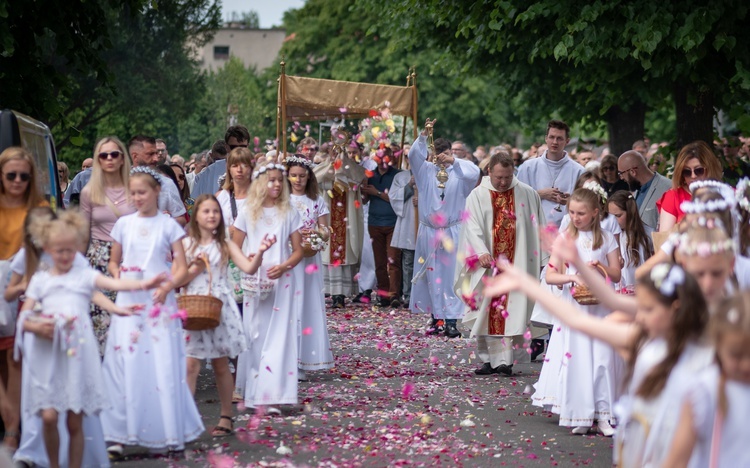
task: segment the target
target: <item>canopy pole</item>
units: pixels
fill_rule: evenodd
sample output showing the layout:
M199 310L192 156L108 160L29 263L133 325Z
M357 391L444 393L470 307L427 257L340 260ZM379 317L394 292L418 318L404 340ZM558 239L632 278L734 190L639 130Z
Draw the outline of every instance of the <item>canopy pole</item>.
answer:
M405 136L408 116L404 116L402 128L401 140L400 149L401 147L401 152L398 159L398 165L399 169L403 169L403 158L404 152L403 150L405 142ZM407 74L406 81L406 87L408 88L410 85L412 77L412 72L413 68L410 68Z
M413 108L413 115L412 117L414 125L413 128L413 139L416 140L418 136L418 104L417 81L417 77L416 68L412 67L411 77L412 77Z
M280 111L281 127L280 131L283 143L281 145L282 151L280 155L277 155L277 161L281 161L286 157L287 149L287 139L286 116L286 103L285 62L283 58L280 64L281 71L279 89ZM277 128L277 138L279 131Z

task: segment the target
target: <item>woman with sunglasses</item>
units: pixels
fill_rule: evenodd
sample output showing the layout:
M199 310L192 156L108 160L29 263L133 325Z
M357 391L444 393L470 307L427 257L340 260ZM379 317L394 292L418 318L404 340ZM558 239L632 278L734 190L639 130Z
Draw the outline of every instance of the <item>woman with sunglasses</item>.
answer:
M186 172L182 165L174 162L169 165L174 172L179 193L187 211L188 221L192 215L192 211L195 201L190 195L190 189L186 179Z
M684 213L681 209L681 203L692 200L692 196L688 189L689 185L696 181L709 179L716 180L721 180L722 174L722 165L712 150L704 141L695 141L683 147L679 154L675 163L672 179L672 189L668 190L656 204L660 214L658 232L668 232L684 217Z
M5 291L10 274L10 262L21 247L24 235L23 224L29 210L35 207L47 205L39 186L36 167L31 153L22 147L9 147L0 154L0 227L0 290ZM13 361L13 352L15 329L15 321L18 310L17 302L8 303L0 296L0 312L7 324L0 327L0 383L7 382L7 396L12 409L11 414L4 415L5 433L3 443L10 451L18 448L20 415L20 363Z
M111 276L107 270L113 241L110 234L116 221L121 217L136 212L135 208L130 204L128 186L131 161L124 144L116 136L103 137L95 146L91 178L80 193L80 207L84 216L90 221L90 237L86 255L92 267L107 276ZM95 335L98 341L100 354L103 355L110 323L109 313L92 304L90 311ZM111 291L103 291L106 296L114 302L117 294Z
M601 164L599 169L601 177L602 186L607 193L608 197L614 194L615 192L623 190L628 191L629 189L628 184L618 176L618 168L617 159L614 155L608 154L601 159Z

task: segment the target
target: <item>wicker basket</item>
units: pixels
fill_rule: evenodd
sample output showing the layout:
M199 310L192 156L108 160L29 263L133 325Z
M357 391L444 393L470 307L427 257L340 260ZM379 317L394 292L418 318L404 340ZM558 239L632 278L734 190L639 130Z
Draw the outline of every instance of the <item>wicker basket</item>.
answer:
M312 257L314 257L319 251L314 250L309 242L303 241L301 245L303 253L303 257L307 258Z
M208 260L203 257L209 277L209 287L207 295L182 295L177 298L178 307L187 311L187 318L184 324L183 328L187 330L198 331L216 328L220 322L222 308L223 304L221 300L211 295L212 274Z
M577 303L588 306L591 305L596 305L600 302L598 298L590 291L588 287L584 285L574 284L572 296ZM596 266L604 275L606 279L609 279L608 275L606 271L601 264Z

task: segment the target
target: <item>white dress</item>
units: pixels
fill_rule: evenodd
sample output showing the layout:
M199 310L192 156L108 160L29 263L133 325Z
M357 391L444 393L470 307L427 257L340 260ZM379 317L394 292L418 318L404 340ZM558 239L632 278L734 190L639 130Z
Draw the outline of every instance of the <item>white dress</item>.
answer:
M642 263L635 265L631 265L631 253L628 247L628 239L626 231L620 234L620 240L619 244L621 256L624 261L624 266L621 271L621 279L619 283L619 290L634 291L636 282L635 271L645 260L645 253L642 245L638 245L638 252Z
M302 306L302 290L298 287L302 282L299 269L292 269L273 282L273 290L267 297L251 296L245 287L243 321L250 348L239 356L236 381L237 391L243 395L246 406L292 404L297 404L298 346L298 323L300 319ZM295 209L288 205L285 215L277 207L265 208L257 220L249 219L247 210L241 211L234 225L237 229L246 233L248 250L246 254L256 251L265 235L276 235L277 242L264 253L263 263L256 275L251 276L249 281L267 281L267 270L286 261L291 254L289 238L303 226L301 220Z
M358 284L359 292L363 293L368 290L376 289L377 285L375 271L375 263L371 237L370 237L368 228L369 208L369 203L361 205L363 216L364 224L362 252L357 280ZM374 171L377 169L377 163L367 156L359 164L367 170Z
M211 294L222 301L223 305L219 325L215 328L201 331L185 330L185 347L187 356L198 359L211 359L225 357L236 357L247 348L247 344L238 307L228 288L227 269L226 261L222 262L220 249L215 241L207 245L198 245L195 250L191 250L192 240L186 237L182 240L185 250L188 264L201 253L208 257L212 275ZM184 294L197 295L208 295L209 277L208 273L205 269L186 286Z
M533 405L547 407L560 415L560 426L591 426L595 420L601 419L615 422L612 410L619 395L623 364L621 359L610 346L555 322L539 380L535 386L536 391L532 397ZM592 232L580 232L576 242L580 256L585 263L596 260L606 265L608 253L618 249L614 239L610 233L603 231L603 245L597 249L592 249ZM610 311L600 304L591 306L578 306L589 314L604 318ZM570 285L565 285L562 297L577 305L571 295ZM569 266L566 274L576 274L575 267Z
M687 398L692 407L694 419L694 429L697 434L697 439L689 465L692 468L714 467L718 468L743 467L750 466L750 451L747 446L750 439L750 427L747 423L747 416L750 412L750 384L732 380L726 380L723 388L727 404L727 412L721 425L716 424L717 420L719 381L720 372L717 366L712 366L694 378ZM711 465L712 451L717 464ZM716 439L717 443L713 446L712 439Z
M21 320L17 334L15 359L23 358L26 363L22 368L21 407L22 431L19 446L13 456L14 461L23 461L41 467L50 466L43 438L41 418L38 413L31 413L28 406L37 371L37 365L43 357L37 357L34 352L38 348L36 341L48 342L32 333L21 333L22 322ZM82 466L85 468L108 467L109 463L99 414L83 414L83 430L85 441ZM60 438L59 453L59 462L62 467L67 467L69 441L66 421L68 416L63 413L58 416L58 433ZM13 272L23 276L25 272L25 252L23 247L14 258L11 268ZM87 259L78 252L74 261L74 268L90 268ZM48 270L52 259L44 252L40 259L38 272Z
M297 265L296 270L301 270L299 275L302 279L302 301L304 305L302 309L300 329L299 368L308 371L327 369L334 367L334 359L328 334L324 296L323 272L321 256L318 252L315 256L305 258ZM292 205L301 217L305 228L315 228L319 217L327 215L329 211L324 199L319 195L317 200L312 200L305 195L291 195L291 201Z
M113 316L104 359L104 379L113 408L101 412L106 441L155 448L183 449L185 443L197 438L204 429L199 413L186 381L186 360L181 320L176 315L177 308L174 293L170 292L161 308L154 307L151 298L152 291L120 292L116 301L118 305L144 304L145 308L139 314L128 317ZM110 234L122 247L122 267L140 266L145 278L171 271L167 259L171 252L171 245L184 237L184 231L170 216L161 213L149 218L136 213L119 218Z
M55 275L48 271L39 271L32 276L26 291L26 297L41 304L42 313L25 312L21 320L48 319L56 322L53 340L38 339L33 342L28 354L34 356L35 360L28 373L26 412L35 414L44 409L55 409L59 413L70 411L75 413L96 414L108 405L109 399L102 381L101 365L89 312L91 298L96 289L95 282L100 273L89 267L72 267L66 274Z

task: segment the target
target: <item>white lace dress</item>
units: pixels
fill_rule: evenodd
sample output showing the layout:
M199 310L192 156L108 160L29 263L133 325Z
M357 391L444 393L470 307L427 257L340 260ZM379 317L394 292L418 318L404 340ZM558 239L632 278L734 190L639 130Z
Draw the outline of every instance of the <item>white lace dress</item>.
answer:
M216 328L198 331L185 330L186 352L188 357L200 359L211 359L223 357L236 357L248 347L238 307L228 288L227 267L226 261L222 262L220 250L215 241L207 245L199 245L192 251L192 239L184 238L183 243L187 257L188 264L201 253L208 257L212 274L211 295L221 300L223 304L220 322ZM189 283L185 289L184 294L208 295L209 285L209 274L205 269Z

